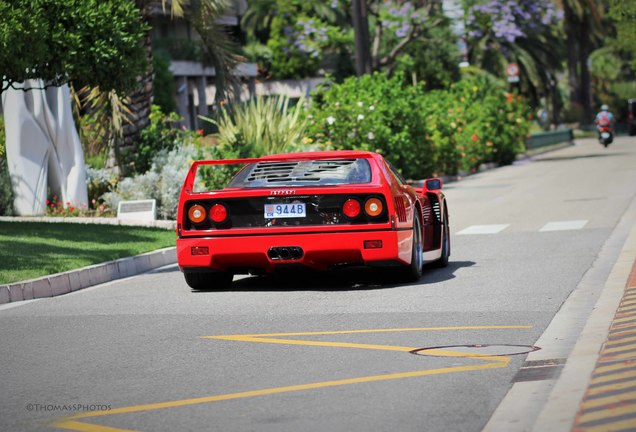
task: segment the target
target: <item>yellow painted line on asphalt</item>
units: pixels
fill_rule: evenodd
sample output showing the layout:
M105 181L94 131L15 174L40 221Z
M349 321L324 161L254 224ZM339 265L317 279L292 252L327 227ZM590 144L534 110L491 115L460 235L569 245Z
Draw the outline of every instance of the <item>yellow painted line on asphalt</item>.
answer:
M618 421L603 423L603 424L591 427L587 427L584 425L579 425L575 426L572 430L574 432L604 432L621 431L628 432L634 430L635 419L628 419L626 420Z
M624 369L629 366L624 363L619 363L613 364L597 367L594 371L594 375L610 372L619 370Z
M427 350L427 355L469 358L487 362L473 365L456 366L407 372L375 375L264 389L186 399L124 407L108 410L83 413L59 419L51 423L51 426L83 432L119 432L128 430L112 428L76 421L80 419L141 412L247 398L323 388L383 381L482 370L503 368L507 367L511 359L509 356L479 355L439 349ZM296 339L278 339L274 337L298 336L401 332L493 329L521 329L532 328L532 326L467 326L465 327L435 327L367 330L283 333L244 335L207 336L201 338L235 341L330 347L382 350L407 352L419 349L413 347L304 340Z
M633 335L635 336L621 338L619 339L613 340L609 340L606 342L606 346L610 347L619 344L634 342L636 345L636 334Z
M617 383L604 386L593 388L589 388L587 394L589 396L601 395L604 393L617 391L625 389L629 389L635 387L636 383L630 381L622 383Z
M586 400L582 405L584 410L608 406L618 406L624 403L624 400L636 399L636 391L634 392L621 393L620 395L614 395L593 399Z
M636 352L636 344L627 344L629 345L625 345L616 347L612 347L610 346L603 350L603 355L610 355L614 353L618 353L623 352L629 350L631 350L632 357L633 357L633 353Z
M633 371L628 371L622 372L619 370L614 373L593 378L590 382L591 385L599 384L616 380L623 379L632 378L636 378L636 371L632 370Z
M104 426L81 422L77 421L69 420L67 421L62 421L54 423L51 426L64 429L81 432L138 432L130 429L123 429Z
M629 405L620 406L592 412L582 414L579 418L579 423L583 424L584 423L598 420L602 419L606 419L623 415L628 414L634 413L635 404L627 404Z
M360 334L369 333L390 333L407 332L430 331L445 331L468 330L501 329L529 329L534 327L527 325L510 325L506 326L496 325L491 325L487 326L459 326L437 327L400 328L390 329L371 329L351 330L329 331L294 332L259 334L231 335L229 336L261 337L276 337L299 336L326 335ZM228 337L228 336L205 336L202 338L213 338Z

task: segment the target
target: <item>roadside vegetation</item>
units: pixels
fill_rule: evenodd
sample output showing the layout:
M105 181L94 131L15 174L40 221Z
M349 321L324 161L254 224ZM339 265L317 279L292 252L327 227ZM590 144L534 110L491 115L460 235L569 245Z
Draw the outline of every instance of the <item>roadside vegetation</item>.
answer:
M125 226L26 222L0 222L0 284L6 284L40 277L147 252L175 245L175 233L171 230L134 227Z

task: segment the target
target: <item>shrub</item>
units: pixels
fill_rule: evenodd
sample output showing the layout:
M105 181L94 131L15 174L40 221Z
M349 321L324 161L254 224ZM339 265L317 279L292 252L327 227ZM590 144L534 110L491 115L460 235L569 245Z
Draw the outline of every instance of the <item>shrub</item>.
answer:
M215 124L218 128L218 143L222 152L231 153L241 158L250 157L258 157L269 154L301 150L305 144L304 138L307 125L307 121L304 115L304 101L301 100L293 106L287 95L273 98L259 97L248 102L228 108L222 107L216 119L209 118L205 119Z
M508 164L514 161L516 154L524 150L524 140L530 127L527 108L519 96L507 93L504 83L484 75L469 76L456 83L448 90L438 90L425 93L421 86L404 85L404 79L398 75L392 78L377 73L357 78L350 78L341 84L332 84L316 94L308 117L310 121L308 135L316 142L333 149L360 149L380 152L408 178L420 178L444 174L453 175L461 171L468 172L476 170L481 163L490 162Z
M337 149L356 149L376 151L381 153L408 177L413 177L434 171L435 161L432 157L431 142L424 138L425 130L419 108L422 103L423 93L421 87L409 86L404 85L403 76L397 75L391 79L382 74L376 73L357 78L353 77L347 79L341 84L331 84L319 90L309 112L309 124L308 135L310 139L328 148Z
M140 132L140 139L135 150L126 154L125 159L126 163L132 165L132 174L142 174L149 170L151 167L153 157L161 150L165 150L169 151L173 149L177 140L186 139L191 135L191 132L174 128L173 125L179 121L178 115L174 113L167 115L162 112L160 106L152 105L150 116L150 124Z
M183 143L171 150L163 149L153 158L151 169L145 173L122 179L112 191L105 193L102 197L106 205L111 208L117 208L119 202L125 200L155 199L157 204L157 211L159 219L175 219L176 215L179 195L183 181L192 162L203 156L200 148L191 143L187 144Z

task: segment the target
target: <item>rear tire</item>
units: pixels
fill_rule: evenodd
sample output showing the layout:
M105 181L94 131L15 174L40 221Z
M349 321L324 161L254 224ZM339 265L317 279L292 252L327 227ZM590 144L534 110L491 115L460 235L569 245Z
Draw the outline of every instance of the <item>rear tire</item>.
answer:
M435 262L435 266L442 268L448 266L451 249L450 240L450 232L448 216L446 210L444 213L442 230L443 230L441 258Z
M228 272L197 272L195 273L184 273L186 283L193 289L199 291L213 291L227 288L231 283L233 279L233 274Z
M404 279L409 282L416 282L421 278L423 270L423 251L422 232L420 219L418 216L414 216L413 227L413 239L411 263L404 271Z

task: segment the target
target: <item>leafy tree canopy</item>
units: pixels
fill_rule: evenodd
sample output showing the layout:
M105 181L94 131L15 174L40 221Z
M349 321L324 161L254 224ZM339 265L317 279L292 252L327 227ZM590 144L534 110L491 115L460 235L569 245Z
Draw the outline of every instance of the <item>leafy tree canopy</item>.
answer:
M4 78L0 92L27 79L42 79L47 86L58 86L72 81L79 87L86 85L108 91L114 90L124 92L133 87L137 77L146 67L145 53L139 41L148 29L141 21L140 13L133 3L127 0L0 0L0 70Z

